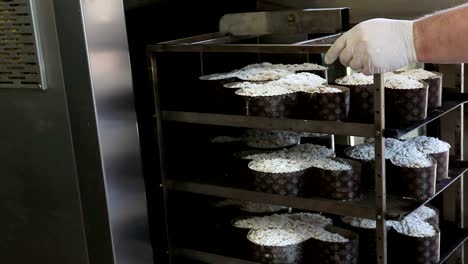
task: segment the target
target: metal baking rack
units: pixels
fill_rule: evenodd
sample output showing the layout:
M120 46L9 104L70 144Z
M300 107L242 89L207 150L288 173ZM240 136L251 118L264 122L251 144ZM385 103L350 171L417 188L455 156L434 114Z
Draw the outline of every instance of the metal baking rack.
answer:
M383 74L374 75L375 91L374 96L375 124L367 124L340 122L328 122L308 120L280 119L179 111L160 110L159 91L171 87L159 87L157 56L162 53L242 53L280 53L323 54L340 35L340 32L347 30L348 8L326 9L326 15L317 16L320 12L314 9L315 18L321 20L326 19L332 26L327 27L328 35L291 44L238 44L239 41L257 38L264 35L265 28L254 30L255 34L244 34L236 35L220 32L181 39L148 46L152 82L155 93L157 135L161 162L161 186L164 197L169 260L181 257L209 263L255 263L222 255L185 248L173 248L171 241L171 224L167 220L167 197L174 191L267 203L340 215L377 219L377 263L382 264L387 263L387 245L385 219L400 219L438 196L443 196L443 218L451 223L442 227L442 237L441 264L451 256L463 261L463 253L457 254L468 237L468 232L463 227L463 176L468 166L463 160L463 104L468 101L468 96L464 93L463 78L457 91L445 94L442 107L428 115L427 119L407 126L393 128L385 126L385 119ZM290 197L245 190L219 184L199 182L188 180L172 180L167 178L165 166L163 128L168 122L174 122L234 127L257 128L368 137L375 137L376 161L375 179L376 192L363 200L347 202L317 198L308 198ZM455 146L451 159L450 179L437 184L436 194L422 203L386 195L385 154L385 137L402 137L418 128L440 122L441 118L450 113L453 119L446 123L453 125L453 129L442 130L439 124L437 134ZM302 12L287 11L271 16L276 18L287 17L288 27L278 26L279 31L291 31L290 27L291 23L303 23ZM317 29L307 32L303 27L295 28L292 33L302 32L316 33ZM200 56L200 72L203 73L203 56ZM446 138L447 131L453 132L452 140ZM463 77L463 64L460 68Z

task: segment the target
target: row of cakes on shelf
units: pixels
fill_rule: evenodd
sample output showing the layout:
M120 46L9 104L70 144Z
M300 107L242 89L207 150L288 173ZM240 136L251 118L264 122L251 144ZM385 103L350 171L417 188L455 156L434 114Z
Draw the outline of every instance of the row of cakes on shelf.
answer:
M333 139L330 135L319 134L315 133L283 131L256 129L245 129L240 135L234 136L218 136L211 139L209 154L214 165L211 166L212 175L224 183L243 188L254 189L253 184L253 178L248 167L250 161L247 157L255 154L266 153L292 148L299 145L309 144L313 144L331 147ZM220 175L225 176L220 179ZM333 150L329 150L333 154Z
M201 80L214 81L220 81L225 84L227 83L239 81L260 82L274 81L291 74L298 73L313 73L323 78L327 79L327 67L311 63L293 64L275 64L264 62L265 63L251 64L239 69L224 73L218 73L207 75L200 77Z
M248 166L249 160L242 158L254 154L271 152L293 147L302 144L310 143L332 147L332 138L328 135L319 134L315 133L283 131L256 129L245 129L243 132L235 136L218 136L211 139L209 154L211 152L210 159L214 162L211 168L214 175L224 175L223 182L239 187L243 187L252 188L252 179L244 175L248 174ZM243 175L242 177L238 177L238 175Z
M395 195L412 198L420 200L427 199L435 194L436 183L445 180L449 178L449 156L450 146L448 143L435 138L423 136L419 136L404 140L388 139L385 140L386 150L387 192ZM349 158L357 161L362 164L362 188L368 190L374 188L374 174L375 168L374 159L375 155L374 150L374 142L370 140L364 143L345 150L345 155Z
M387 121L394 124L396 119L399 122L405 122L418 121L426 118L428 111L442 106L442 74L421 69L408 70L408 71L389 73L384 74L385 82L385 108L387 111ZM350 102L351 106L350 113L350 120L358 122L372 123L374 118L374 95L373 88L374 80L372 76L367 76L361 73L354 73L354 74L335 80L336 84L350 88Z
M311 144L297 144L294 135L284 131L280 144L258 139L247 141L249 146L266 147L290 146L286 148L276 149L233 150L227 151L224 156L226 162L221 165L227 175L240 186L262 192L282 195L307 197L316 196L330 199L345 200L359 200L364 193L374 188L374 142L367 142L347 149L344 154L346 159L336 158L335 152L327 147ZM435 194L436 182L448 179L449 144L435 138L421 136L404 140L386 139L387 179L387 190L389 194L419 200L427 199ZM228 150L222 143L218 148L223 151ZM215 156L222 157L216 151Z
M213 152L213 158L227 160L223 162L218 162L225 170L225 174L235 181L236 185L262 192L293 196L320 196L332 199L349 200L360 199L361 194L360 187L360 164L355 161L336 158L333 150L323 146L311 144L298 144L300 136L296 133L272 131L258 134L255 130L255 136L247 136L244 140L249 149L240 150L238 143L233 146L233 142L220 143L219 139L228 139L218 137L214 140L217 150Z
M229 240L235 249L234 255L262 263L334 263L338 264L359 263L375 263L376 255L376 224L375 220L346 217L342 217L337 222L320 214L304 213L278 213L283 211L284 207L275 206L248 202L251 212L258 216L247 216L235 217L229 220L228 235ZM387 221L388 237L389 263L438 263L440 254L440 238L438 209L427 206L423 206L400 221ZM223 205L236 205L236 202L228 201ZM242 207L246 206L246 202L237 202Z
M244 82L260 84L278 80L292 74L303 73L310 73L312 75L304 74L305 78L310 77L309 80L316 84L326 83L327 73L327 68L319 65L310 63L296 64L274 64L266 63L252 64L240 69L225 73L218 73L199 77L203 81L203 85L206 89L204 95L208 102L212 107L212 111L228 114L245 114L262 116L265 114L252 112L251 109L246 109L245 104L244 97L234 94L239 88L231 87L230 83ZM286 104L279 99L277 101L282 105ZM265 96L264 99L270 98L273 99L275 97ZM259 110L261 113L266 111ZM266 115L271 116L272 113ZM292 110L285 110L289 112Z
M326 80L316 73L326 76L327 67L309 63L285 65L279 64L262 63L250 65L242 69L227 73L207 75L199 78L208 83L210 93L224 108L223 112L251 116L310 119L315 120L369 122L373 122L373 77L357 73L335 80L336 85L329 85ZM385 82L386 106L389 116L388 121L408 122L420 120L426 118L428 110L442 106L442 74L419 69L385 74Z

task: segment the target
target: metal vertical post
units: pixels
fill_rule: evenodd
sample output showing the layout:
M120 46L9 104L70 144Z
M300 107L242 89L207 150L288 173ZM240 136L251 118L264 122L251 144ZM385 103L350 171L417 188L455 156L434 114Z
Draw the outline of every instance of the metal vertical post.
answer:
M462 104L457 110L443 117L442 122L441 136L444 141L448 141L452 146L451 154L458 160L464 160L464 151L463 147L464 141L464 108ZM443 214L444 220L455 224L462 229L464 225L464 181L462 176L459 180L450 187L443 195ZM457 65L457 74L455 84L458 92L464 92L464 64ZM449 260L447 263L464 263L464 250L462 246Z
M458 119L457 128L457 135L456 140L458 141L459 145L459 149L457 150L460 160L464 160L464 106L463 104L459 107L458 112L458 114L460 118ZM460 86L459 92L464 93L464 84L465 80L464 76L465 72L464 69L464 65L463 62L460 66Z
M456 125L455 138L456 146L455 153L456 157L460 160L464 160L464 106L462 103L457 110L457 121ZM456 186L456 207L457 205L456 214L456 220L459 227L462 228L464 227L464 177L463 174ZM464 93L464 66L463 62L460 66L460 70L459 73L460 75L459 92ZM465 263L464 255L465 251L463 245L459 250L459 263Z
M157 129L157 140L159 152L161 175L161 184L157 187L162 188L163 200L164 218L166 235L166 239L168 247L167 253L169 263L173 263L173 249L171 240L169 232L168 205L168 192L167 179L164 156L164 143L163 136L162 119L160 105L158 77L157 69L156 56L155 52L150 52L151 79L153 86L154 91L155 109L155 114Z
M455 137L458 144L458 149L456 149L456 154L460 160L464 160L464 105L462 104L457 111L457 116L459 117L457 120L456 137ZM464 179L463 174L460 180L460 185L458 188L458 195L457 200L458 198L457 204L459 211L458 216L459 225L462 229L464 226ZM460 86L459 92L464 93L464 66L463 62L460 66ZM464 256L463 251L462 252L462 264Z
M205 75L204 64L204 56L203 52L200 52L199 57L200 55L200 76L201 76Z
M384 74L376 74L374 77L374 111L375 133L375 179L376 199L376 214L377 228L376 230L377 264L387 264L387 233L385 217L386 219L386 185L385 162L385 139L383 135L383 131L385 127L384 81Z

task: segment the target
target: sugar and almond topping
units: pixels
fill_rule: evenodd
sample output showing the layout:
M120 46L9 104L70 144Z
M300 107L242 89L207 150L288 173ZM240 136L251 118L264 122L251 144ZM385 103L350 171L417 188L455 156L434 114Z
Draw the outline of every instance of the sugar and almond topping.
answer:
M429 79L438 78L438 75L432 72L424 70L425 69L414 69L406 71L405 71L401 73L400 74L416 80L425 80Z
M232 78L235 78L247 81L269 81L276 80L293 73L303 71L326 70L326 67L315 64L310 63L296 64L272 64L265 62L267 63L252 64L240 69L225 73L220 73L202 76L200 79L205 80L220 80Z

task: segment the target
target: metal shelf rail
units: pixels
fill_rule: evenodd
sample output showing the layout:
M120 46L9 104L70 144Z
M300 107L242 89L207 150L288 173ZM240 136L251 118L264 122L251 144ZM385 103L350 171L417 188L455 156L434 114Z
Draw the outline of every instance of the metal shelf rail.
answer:
M370 137L374 137L374 124L367 124L344 122L316 121L312 120L282 119L279 121L273 118L216 114L208 113L182 112L178 111L162 111L162 120L169 121L191 123L197 124L255 128L304 132L310 132L351 136ZM409 133L438 119L456 109L461 105L468 101L468 95L459 93L448 93L444 97L443 105L439 108L428 114L427 118L421 121L418 121L408 125L395 128L390 127L384 129L384 135L389 138L398 138L403 137Z
M321 198L307 198L287 196L257 192L223 185L214 183L203 183L194 181L174 180L169 180L167 188L172 191L186 192L238 200L246 200L268 204L272 204L306 210L316 211L345 216L360 217L370 219L375 219L375 200L376 194L372 193L362 200L352 201L340 201ZM436 192L433 196L421 202L416 202L412 200L404 199L394 196L387 196L387 207L386 216L387 220L399 220L420 207L428 203L461 178L467 170L466 168L452 168L449 173L450 178L441 182L437 183Z
M440 111L431 113L426 120L400 128L389 128L385 127L384 85L383 74L374 75L374 108L375 120L374 124L362 124L339 122L326 122L306 120L276 119L255 117L235 116L204 113L165 111L160 110L157 56L160 53L189 52L202 53L213 52L229 53L233 52L252 53L325 53L340 34L334 34L324 37L291 44L238 44L233 42L258 37L259 35L234 36L223 33L214 33L148 46L148 53L151 65L151 76L155 93L157 134L161 163L161 185L164 194L169 260L176 256L181 256L209 263L254 263L214 254L187 249L177 249L173 247L170 234L170 226L167 220L167 200L169 191L178 191L271 203L293 207L337 214L376 219L377 223L377 264L387 264L387 245L385 220L391 218L400 218L426 203L452 186L456 194L448 197L455 197L457 201L448 203L456 206L451 215L443 213L457 225L452 233L460 235L443 235L449 239L454 236L453 241L444 241L441 264L462 245L467 237L462 221L463 179L466 168L451 168L451 179L438 185L437 194L423 203L415 203L387 196L386 191L385 158L385 137L399 137L439 119L446 114L454 110L458 113L456 136L457 142L450 142L459 147L463 140L463 124L462 115L463 105L468 98L463 92L462 83L456 97L449 97ZM217 185L185 181L169 180L166 174L164 151L163 127L166 122L179 122L226 126L274 129L375 137L376 168L375 173L376 190L375 194L362 201L352 203L322 199L289 197L260 193ZM463 151L458 147L455 154L457 159L463 160ZM336 9L342 15L345 9Z

